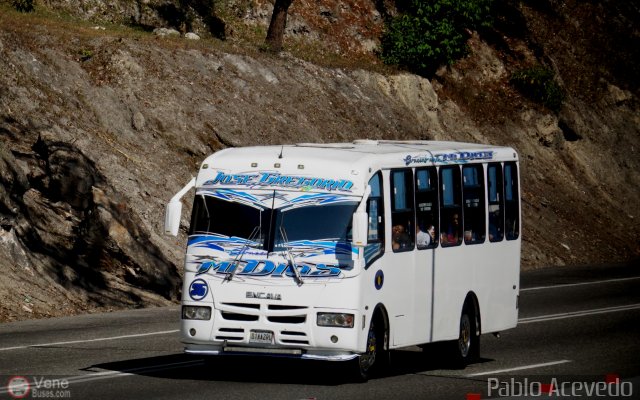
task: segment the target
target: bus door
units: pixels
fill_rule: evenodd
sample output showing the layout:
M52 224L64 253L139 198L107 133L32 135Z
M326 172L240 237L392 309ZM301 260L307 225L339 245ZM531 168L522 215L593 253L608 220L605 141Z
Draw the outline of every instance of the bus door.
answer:
M416 231L415 278L413 282L414 288L415 332L419 343L431 342L432 338L432 323L434 294L433 287L436 258L436 250L439 240L439 217L438 176L436 167L416 168L414 177L415 199L415 223Z
M428 230L436 223L432 219L432 213L437 211L430 196L428 184L430 184L428 170L417 170L415 174L411 168L391 170L390 175L391 242L390 266L393 270L394 280L393 287L394 298L389 302L393 307L389 314L393 324L392 335L393 345L399 346L427 342L431 317L431 286L433 258L433 248L435 240L435 233Z

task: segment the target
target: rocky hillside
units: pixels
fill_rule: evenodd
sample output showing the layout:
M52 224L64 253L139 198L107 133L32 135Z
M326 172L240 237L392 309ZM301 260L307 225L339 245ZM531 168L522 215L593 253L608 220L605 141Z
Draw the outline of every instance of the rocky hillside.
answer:
M394 14L393 1L293 1L283 55L274 56L258 51L270 14L269 1L230 1L206 14L193 8L178 9L172 1L87 0L82 2L50 0L36 2L37 13L16 13L6 1L0 1L0 299L0 321L172 303L179 299L184 232L178 240L162 236L163 209L168 199L194 175L202 158L223 147L275 143L347 141L360 138L459 140L515 146L522 159L523 214L523 268L631 261L640 256L640 173L640 113L638 99L638 7L614 1L497 1L495 29L471 34L468 56L429 79L381 66L373 53L386 16ZM508 81L513 72L539 63L552 67L567 96L558 114L522 96ZM150 32L159 27L176 29L180 34L163 37ZM188 31L200 35L201 41L183 38Z

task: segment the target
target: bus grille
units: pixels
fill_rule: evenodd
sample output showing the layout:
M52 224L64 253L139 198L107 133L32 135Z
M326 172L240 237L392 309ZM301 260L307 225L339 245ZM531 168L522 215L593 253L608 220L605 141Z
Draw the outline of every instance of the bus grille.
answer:
M244 336L244 329L240 328L220 328L219 331L220 335L216 335L215 340L237 341L242 341Z
M260 317L256 315L252 315L236 313L221 311L221 313L222 317L226 320L237 321L257 321Z
M299 316L271 316L267 317L267 320L271 322L277 323L298 324L302 324L306 322L306 315L303 315Z
M288 344L305 345L309 345L309 341L307 340L307 336L305 332L289 331L280 331L280 341L283 343Z

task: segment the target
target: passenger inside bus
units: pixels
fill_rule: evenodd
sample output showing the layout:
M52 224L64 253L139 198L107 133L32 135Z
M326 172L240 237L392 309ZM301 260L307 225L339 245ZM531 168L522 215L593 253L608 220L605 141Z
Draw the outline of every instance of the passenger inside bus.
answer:
M392 246L393 250L400 250L408 248L411 246L411 239L407 233L405 228L402 224L398 224L393 226L392 231Z
M429 227L426 232L421 229L420 225L416 225L416 244L419 249L423 249L428 247L435 242L435 229L433 225L429 225Z
M500 241L502 240L502 231L500 221L500 213L499 209L497 209L492 211L490 205L489 220L489 239L491 242Z
M448 226L446 230L441 233L441 243L444 245L453 245L458 244L460 236L460 221L458 213L454 213Z

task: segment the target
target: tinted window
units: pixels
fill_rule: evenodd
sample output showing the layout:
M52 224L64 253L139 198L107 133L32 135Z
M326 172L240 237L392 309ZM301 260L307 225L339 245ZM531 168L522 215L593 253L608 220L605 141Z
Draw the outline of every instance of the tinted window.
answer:
M229 202L210 196L199 195L195 196L190 228L189 235L198 234L209 234L213 233L224 236L247 239L251 236L253 231L257 228L253 240L254 242L261 243L268 234L269 224L269 218L272 210L262 210L250 206L235 202Z
M374 259L381 255L384 251L384 210L382 180L382 176L379 171L370 179L369 184L371 191L367 204L367 211L369 219L368 242L364 253L368 265Z
M416 244L418 249L432 248L437 246L439 234L438 214L439 210L438 203L438 177L435 167L416 169L415 176L415 186L416 222Z
M498 163L493 163L488 165L487 172L488 195L489 195L488 203L489 223L489 240L492 242L498 242L503 240L504 234L504 204L503 187L502 166Z
M505 204L505 232L507 240L513 240L519 238L519 196L518 179L517 166L515 162L509 162L504 164L504 182Z
M440 239L442 246L452 246L459 245L462 240L462 234L463 218L461 202L462 193L461 186L461 176L459 166L440 167L440 198L441 202L440 215Z
M481 164L463 166L463 195L464 209L463 213L464 219L464 230L463 235L465 244L476 244L484 242L485 238L485 210L484 189L483 168Z
M382 241L384 236L384 226L383 221L384 209L383 205L382 179L381 174L378 173L370 179L369 184L371 188L371 193L368 200L367 207L367 211L369 218L368 242Z
M345 242L351 240L351 231L352 217L358 204L354 202L336 204L318 205L295 208L283 211L278 210L276 225L277 229L276 234L276 245L280 245L283 241L281 227L289 242L304 240L324 240L338 242ZM276 246L276 250L282 249Z
M414 238L415 234L413 201L414 203L413 188L413 174L411 169L404 169L391 171L391 186L392 194L391 198L392 202L391 206L392 210L392 234L391 238L393 251L406 251L414 249Z

